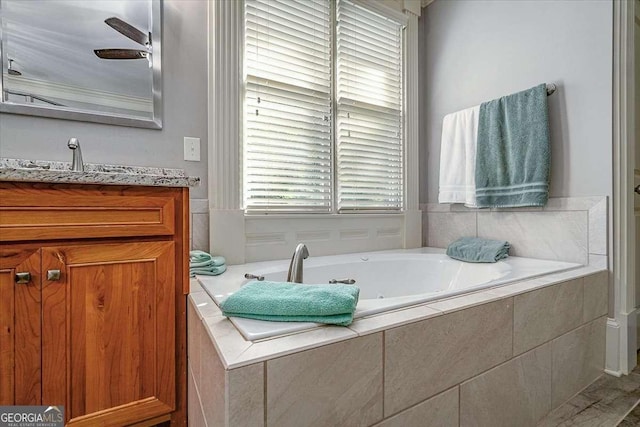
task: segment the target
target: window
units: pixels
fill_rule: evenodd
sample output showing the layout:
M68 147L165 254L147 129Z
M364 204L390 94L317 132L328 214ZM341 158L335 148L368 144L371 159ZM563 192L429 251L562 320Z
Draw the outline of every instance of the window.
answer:
M403 208L403 146L402 25L348 0L245 0L244 76L243 181L244 208L248 212L313 212L398 211Z

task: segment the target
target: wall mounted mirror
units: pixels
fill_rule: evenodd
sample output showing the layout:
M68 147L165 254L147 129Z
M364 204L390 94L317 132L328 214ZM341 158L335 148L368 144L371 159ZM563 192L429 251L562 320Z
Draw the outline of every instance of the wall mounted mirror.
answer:
M2 67L0 112L158 129L162 127L161 74L161 0L0 0L0 59Z

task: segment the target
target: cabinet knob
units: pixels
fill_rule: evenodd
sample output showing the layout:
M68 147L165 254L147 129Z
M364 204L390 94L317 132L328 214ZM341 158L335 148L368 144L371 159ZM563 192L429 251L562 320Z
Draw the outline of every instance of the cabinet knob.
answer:
M61 271L58 269L54 270L48 270L47 273L47 280L52 281L57 281L60 279L61 275Z
M30 282L31 280L31 274L28 272L17 272L15 276L15 283L18 284L26 284Z

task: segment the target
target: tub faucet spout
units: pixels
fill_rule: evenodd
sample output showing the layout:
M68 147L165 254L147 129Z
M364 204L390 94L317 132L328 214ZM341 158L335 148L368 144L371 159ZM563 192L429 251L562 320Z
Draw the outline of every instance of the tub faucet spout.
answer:
M287 282L302 283L303 281L303 260L309 257L309 253L307 247L303 243L299 243L296 248L292 257L288 272L287 278Z

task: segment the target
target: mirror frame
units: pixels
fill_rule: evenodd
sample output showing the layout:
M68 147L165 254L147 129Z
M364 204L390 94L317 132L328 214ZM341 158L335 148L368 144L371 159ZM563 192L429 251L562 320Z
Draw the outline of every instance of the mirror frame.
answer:
M6 56L6 40L3 36L3 26L0 21L0 68L3 72L0 76L0 113L6 113L50 118L124 126L154 129L162 129L163 106L162 99L162 56L161 52L162 40L163 0L151 0L151 29L153 50L152 55L152 82L153 114L151 118L136 118L122 114L85 110L59 106L23 105L4 101L3 86L3 76L7 74L8 68L8 62Z

